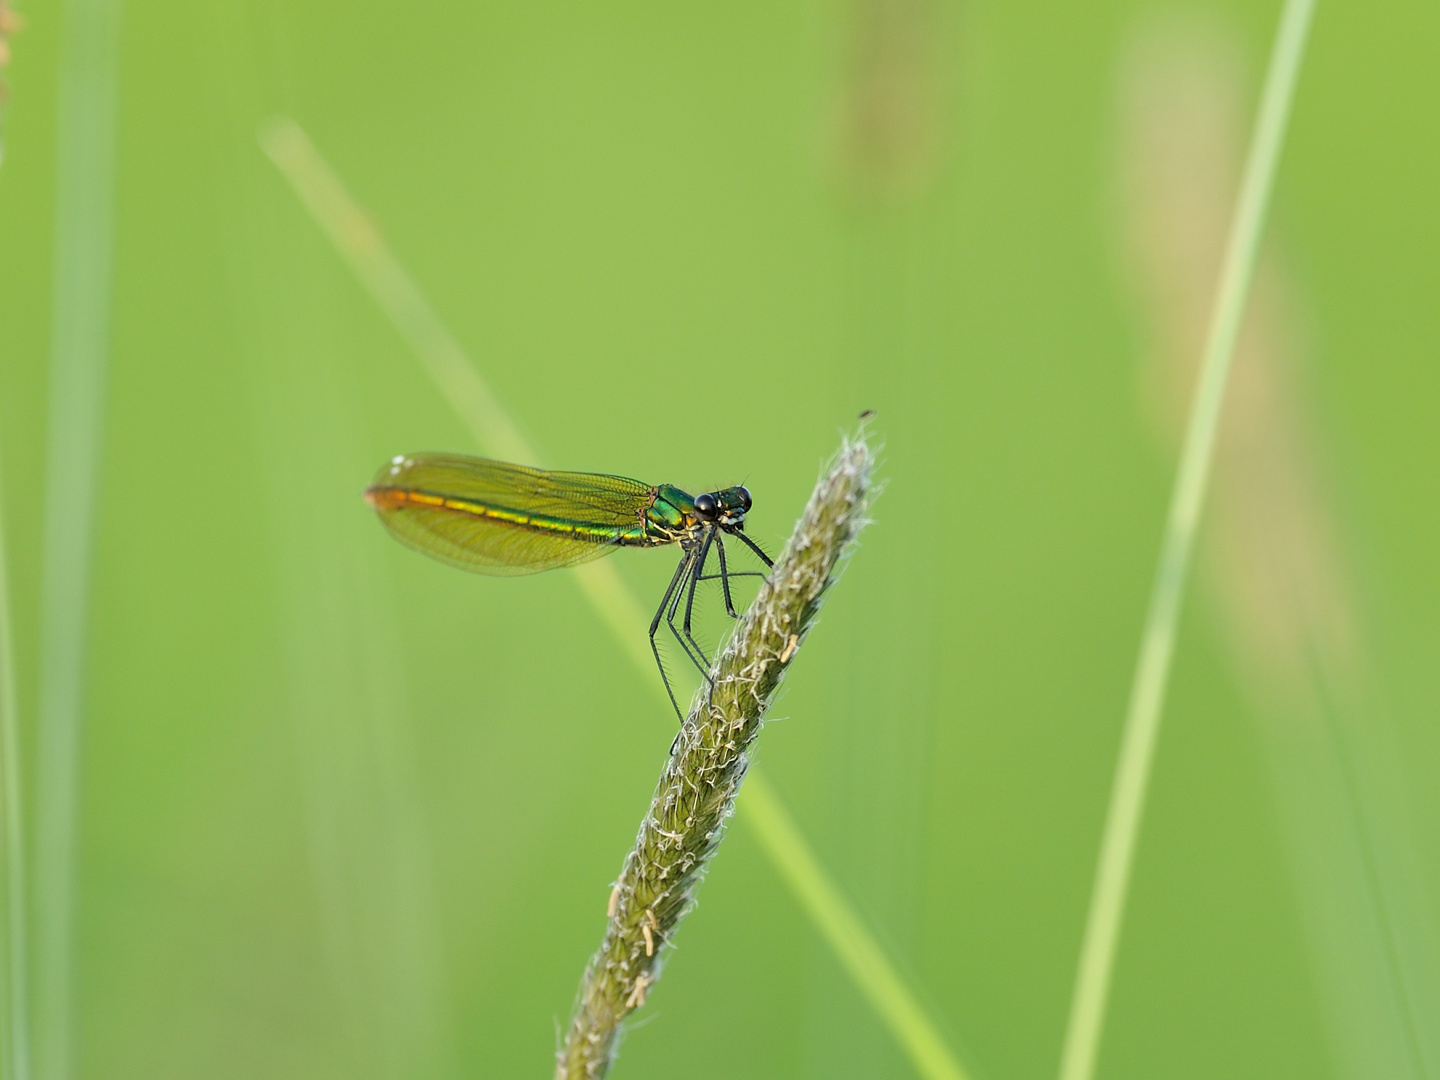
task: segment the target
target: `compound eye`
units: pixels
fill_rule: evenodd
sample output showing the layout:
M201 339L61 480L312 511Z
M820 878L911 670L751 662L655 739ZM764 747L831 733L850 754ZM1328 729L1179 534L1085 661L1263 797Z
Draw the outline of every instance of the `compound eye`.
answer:
M703 520L710 521L714 520L718 511L718 504L713 494L704 493L697 496L694 500L694 506L697 516Z
M745 487L740 486L735 489L738 498L742 512L746 512L750 510L752 505L751 495Z

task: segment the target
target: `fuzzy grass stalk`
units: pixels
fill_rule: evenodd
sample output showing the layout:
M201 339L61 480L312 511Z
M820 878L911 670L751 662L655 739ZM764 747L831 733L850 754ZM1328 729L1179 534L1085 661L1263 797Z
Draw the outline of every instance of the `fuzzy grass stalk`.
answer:
M556 1080L593 1080L607 1074L624 1018L641 1006L660 974L664 955L680 920L693 907L698 886L722 839L769 704L815 622L824 595L864 524L873 458L863 436L846 442L817 486L782 555L716 661L682 728L611 897L606 934L585 972L566 1042L557 1056Z

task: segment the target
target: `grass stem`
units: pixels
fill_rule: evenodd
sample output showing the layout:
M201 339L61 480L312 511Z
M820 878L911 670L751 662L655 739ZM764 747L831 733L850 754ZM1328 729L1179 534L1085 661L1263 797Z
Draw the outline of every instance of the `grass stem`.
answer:
M642 1005L656 980L680 919L694 906L696 890L721 842L768 707L782 677L801 650L841 559L847 554L864 522L872 460L864 441L847 443L817 486L786 547L710 672L680 731L638 835L635 848L627 856L612 897L604 942L587 968L568 1035L557 1060L556 1080L597 1080L609 1071L623 1020Z

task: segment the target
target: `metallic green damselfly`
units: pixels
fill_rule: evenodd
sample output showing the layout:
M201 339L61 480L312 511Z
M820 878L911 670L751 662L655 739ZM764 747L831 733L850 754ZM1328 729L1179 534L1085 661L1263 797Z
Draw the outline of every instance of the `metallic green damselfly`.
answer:
M731 577L761 575L728 569L724 537L739 539L769 568L772 560L742 530L752 499L746 487L738 486L692 496L672 484L650 485L619 476L544 470L462 455L429 453L397 456L379 471L364 495L392 535L411 548L460 569L496 576L514 576L585 563L624 547L681 546L681 559L649 627L649 642L676 714L683 718L655 639L663 620L688 657L705 676L710 663L691 631L696 588L702 580L720 580L727 614L736 617L730 586ZM719 574L704 574L712 549L718 558ZM679 628L675 623L683 600L684 612Z

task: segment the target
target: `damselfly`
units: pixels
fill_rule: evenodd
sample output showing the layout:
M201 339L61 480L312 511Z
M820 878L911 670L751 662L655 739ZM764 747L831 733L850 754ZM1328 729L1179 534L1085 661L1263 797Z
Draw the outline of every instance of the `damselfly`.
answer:
M398 456L380 470L364 494L392 535L405 545L455 567L488 575L513 576L584 563L625 547L681 546L681 559L649 627L649 641L672 705L683 718L655 639L663 620L703 676L710 664L691 630L696 588L703 581L719 579L728 615L736 617L730 583L732 577L764 575L729 570L723 538L732 537L746 545L769 568L774 564L742 528L752 500L746 487L737 486L693 496L670 484L652 485L613 475L543 470L463 455L432 453ZM712 550L718 558L719 574L704 574ZM683 601L681 626L675 624Z

